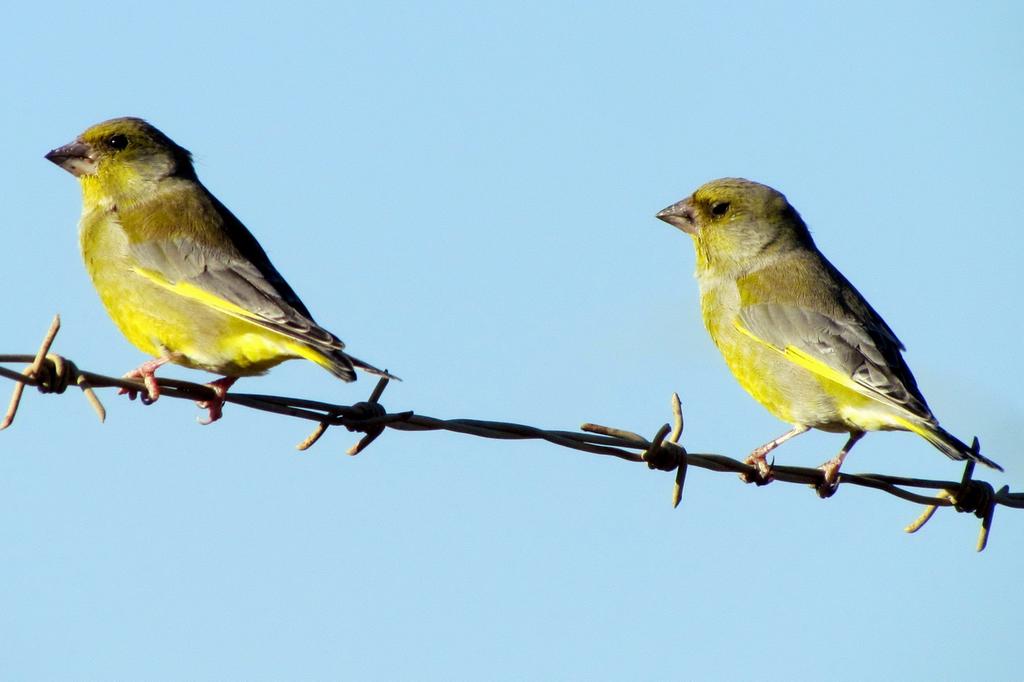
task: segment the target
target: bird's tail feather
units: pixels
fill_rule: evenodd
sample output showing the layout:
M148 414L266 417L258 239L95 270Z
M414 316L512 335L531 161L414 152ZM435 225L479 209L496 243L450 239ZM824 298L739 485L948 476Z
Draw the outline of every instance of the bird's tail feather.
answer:
M298 355L319 365L343 381L351 382L356 380L355 367L372 374L398 380L400 379L384 370L379 369L347 354L340 350L331 350L326 352L300 343L294 343L290 349Z
M293 343L290 348L295 354L313 362L322 367L343 381L348 382L356 381L356 377L353 365L347 355L341 351L332 351L326 352L301 343Z
M975 437L973 445L969 446L945 430L937 424L924 422L912 422L908 420L905 424L909 430L921 436L944 454L955 460L972 460L983 464L996 470L1003 471L1002 466L980 454L980 445Z
M351 363L352 366L368 373L383 377L390 379L401 381L401 379L385 370L379 369L352 356L346 355L347 360Z

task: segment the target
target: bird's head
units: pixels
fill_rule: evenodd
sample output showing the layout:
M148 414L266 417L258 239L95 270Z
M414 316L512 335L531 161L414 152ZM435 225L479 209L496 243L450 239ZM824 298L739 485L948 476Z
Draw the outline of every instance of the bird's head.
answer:
M108 120L90 127L70 143L50 151L44 157L79 178L86 196L92 193L109 197L117 197L144 191L149 184L170 176L195 177L190 153L147 122L138 118L126 117Z
M698 269L715 269L723 274L744 271L754 268L758 258L769 253L810 243L811 238L806 226L796 211L781 193L768 186L740 178L724 178L709 182L697 189L691 196L660 211L656 217L690 234L694 241L698 258Z

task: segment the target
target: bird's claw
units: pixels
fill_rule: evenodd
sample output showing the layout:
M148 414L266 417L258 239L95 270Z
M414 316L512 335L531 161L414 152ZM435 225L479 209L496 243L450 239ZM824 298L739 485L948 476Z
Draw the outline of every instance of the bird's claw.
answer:
M145 393L133 389L119 388L118 395L123 395L127 394L130 400L135 400L137 394L141 394L141 402L145 405L152 405L160 396L160 388L156 380L155 370L167 362L168 358L159 358L144 363L137 368L123 375L123 379L141 379L146 389Z
M830 483L826 482L820 483L814 486L817 495L822 499L826 499L834 495L839 487L838 480Z
M237 377L224 377L205 385L214 391L217 396L213 399L200 401L196 401L197 406L208 411L208 416L204 418L197 417L197 422L202 425L208 425L220 419L223 414L223 408L227 391L230 387L237 379Z
M756 472L746 472L738 474L742 480L747 483L753 483L759 486L767 485L773 480L772 467L774 459L770 464L767 460L766 454L755 451L749 457L744 460L744 463L755 468Z
M823 478L823 482L814 485L815 490L820 498L826 499L835 494L839 486L839 469L843 459L837 458L824 463L818 467L822 472Z
M208 415L206 418L200 417L196 417L196 421L201 425L208 425L220 419L223 414L223 402L211 401L196 401L197 406L208 411Z

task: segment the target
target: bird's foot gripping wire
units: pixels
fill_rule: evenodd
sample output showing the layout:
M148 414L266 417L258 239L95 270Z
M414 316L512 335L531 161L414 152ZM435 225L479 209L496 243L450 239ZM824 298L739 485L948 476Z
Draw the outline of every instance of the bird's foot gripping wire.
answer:
M160 389L155 377L155 370L171 360L167 357L161 357L145 362L137 368L123 375L123 379L142 379L147 391L141 397L141 402L146 405L154 403L160 396ZM128 394L130 400L136 400L137 391L125 388L119 388L118 395Z
M772 465L767 460L767 455L780 445L792 438L806 432L810 427L805 425L797 424L791 430L767 443L753 450L744 463L755 468L755 472L746 472L739 474L742 481L749 483L754 483L759 486L765 485L773 480L772 471Z
M839 469L846 453L841 453L841 455L829 460L818 467L822 472L823 481L814 486L815 490L820 498L825 499L831 497L838 490L839 482Z
M744 464L754 467L756 471L752 473L748 472L739 474L740 478L747 483L754 483L760 487L769 483L773 480L772 469L774 459L769 463L767 459L767 451L761 452L763 446L754 451L744 460Z
M822 472L823 478L822 482L814 486L816 491L820 498L825 499L831 497L838 489L840 478L839 470L846 457L854 444L862 438L865 434L862 432L853 432L850 436L847 442L837 455L824 463L818 467Z
M226 394L229 388L237 381L237 377L224 377L204 385L212 390L216 393L216 398L195 402L199 408L208 410L208 415L206 419L197 417L197 421L203 425L208 425L218 420L222 417Z

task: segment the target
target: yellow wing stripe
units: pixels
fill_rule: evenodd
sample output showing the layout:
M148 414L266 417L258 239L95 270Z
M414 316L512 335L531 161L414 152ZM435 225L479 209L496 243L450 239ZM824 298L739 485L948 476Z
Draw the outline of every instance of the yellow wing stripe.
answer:
M743 326L738 319L733 322L736 329L748 337L780 354L789 361L813 373L884 405L891 406L891 403L872 393L856 382L847 374L831 367L798 348L791 346L781 348L757 336Z
M155 271L139 268L133 270L155 284L184 297L195 300L212 308L247 321L266 326L266 321L247 310L225 299L215 295L200 287L186 282L172 283Z

